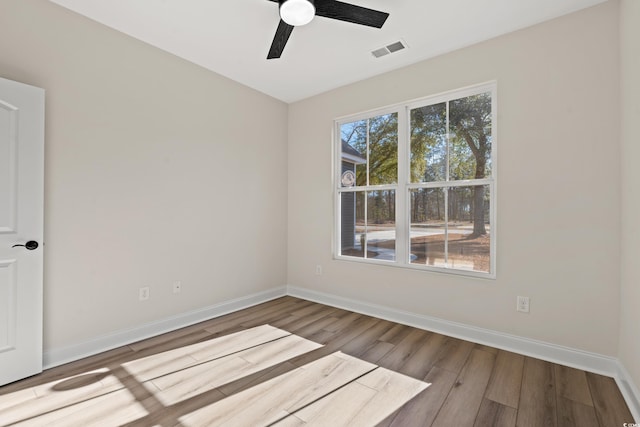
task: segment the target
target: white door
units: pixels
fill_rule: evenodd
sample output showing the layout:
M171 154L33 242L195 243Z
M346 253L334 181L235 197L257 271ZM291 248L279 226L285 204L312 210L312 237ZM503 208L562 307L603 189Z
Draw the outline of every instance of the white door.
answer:
M43 256L44 107L44 90L23 84L0 78L0 386L42 371Z

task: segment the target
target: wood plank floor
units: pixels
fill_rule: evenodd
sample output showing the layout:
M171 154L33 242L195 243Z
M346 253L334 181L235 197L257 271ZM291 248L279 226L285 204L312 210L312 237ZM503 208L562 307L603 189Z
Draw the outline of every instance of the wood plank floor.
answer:
M186 427L215 425L236 426L421 426L592 426L609 427L634 422L614 379L292 297L286 297L46 371L39 375L0 388L0 426L139 426Z

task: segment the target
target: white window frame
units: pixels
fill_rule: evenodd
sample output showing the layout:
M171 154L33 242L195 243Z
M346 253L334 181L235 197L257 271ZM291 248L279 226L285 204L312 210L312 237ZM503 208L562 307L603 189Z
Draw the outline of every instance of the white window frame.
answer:
M333 169L334 219L333 254L334 259L352 262L382 265L489 279L496 279L497 205L497 174L498 170L497 155L497 81L491 81L422 98L377 109L338 118L334 120L333 145ZM410 113L412 109L453 100L487 92L491 93L491 127L491 177L481 179L412 183L410 177ZM410 190L422 188L446 188L477 185L489 185L490 235L490 272L485 272L445 267L409 263L410 245L409 233L411 208L409 194ZM341 125L392 113L398 114L398 181L396 184L341 187ZM377 190L395 190L396 232L396 244L395 261L372 259L341 255L341 209L340 200L342 192L367 192Z

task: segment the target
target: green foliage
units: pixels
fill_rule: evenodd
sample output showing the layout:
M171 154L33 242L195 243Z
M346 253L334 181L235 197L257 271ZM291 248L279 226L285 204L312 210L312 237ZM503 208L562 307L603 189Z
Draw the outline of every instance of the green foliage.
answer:
M434 181L442 181L446 179L446 161L447 157L446 134L446 103L440 103L411 110L410 123L410 164L411 182Z

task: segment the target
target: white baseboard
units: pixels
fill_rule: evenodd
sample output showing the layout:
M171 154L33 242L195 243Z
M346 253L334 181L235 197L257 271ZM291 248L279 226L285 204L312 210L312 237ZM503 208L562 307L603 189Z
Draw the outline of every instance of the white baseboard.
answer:
M618 362L618 374L614 377L625 399L625 400L631 411L636 423L640 424L640 391L631 378L631 376L622 363Z
M279 287L210 306L132 328L97 337L90 340L69 346L45 351L43 357L44 369L47 369L135 342L188 326L272 300L286 295L286 287Z
M611 377L615 379L636 421L640 423L640 393L626 370L617 358L584 351L477 327L364 302L313 290L301 288L289 285L286 290L288 295L368 315L473 342L533 357L555 363Z

